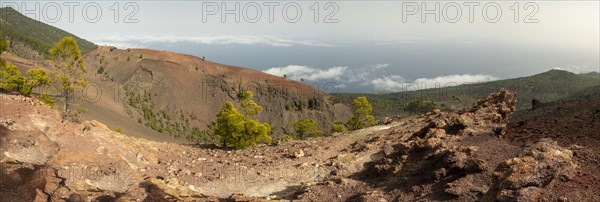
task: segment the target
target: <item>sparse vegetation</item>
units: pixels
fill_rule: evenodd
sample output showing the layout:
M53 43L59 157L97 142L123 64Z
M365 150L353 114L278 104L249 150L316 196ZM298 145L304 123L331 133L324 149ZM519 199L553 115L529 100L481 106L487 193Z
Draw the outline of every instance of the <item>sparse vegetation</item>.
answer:
M21 86L25 83L23 78L20 73L17 69L17 67L10 63L0 59L0 89L8 91L20 90ZM4 40L0 40L0 55L8 49L8 41Z
M20 70L19 72L16 66L6 61L0 60L0 89L7 91L18 91L22 94L26 95L30 95L34 88L49 84L50 80L46 74L45 70L41 68L34 68L27 71L25 77L22 76ZM0 40L0 55L7 50L8 46L8 42L5 40Z
M183 116L182 110L172 109L169 110L165 109L156 110L156 105L153 100L150 92L143 91L143 96L138 93L142 89L136 89L131 86L127 86L126 91L128 98L128 105L134 108L139 113L127 113L133 118L137 117L137 122L146 126L158 132L170 135L177 138L181 138L196 142L208 143L212 143L216 142L216 137L213 135L211 130L207 130L192 126L192 121L196 119L196 116L192 114L189 116Z
M438 108L437 104L435 102L428 100L424 98L419 98L421 99L416 99L409 102L404 106L404 111L414 114L423 114L429 112L430 112L436 108Z
M372 111L372 107L369 103L366 97L357 97L353 102L353 116L349 121L347 125L348 125L348 130L356 130L372 126L377 124L377 122L374 117L374 116L371 115Z
M292 136L296 139L303 139L311 137L315 137L322 136L323 132L319 130L318 126L316 121L307 117L303 117L302 119L292 122L292 126L294 127L295 132Z
M0 61L0 89L4 90L5 91L21 91L23 86L26 82L25 79L18 70L17 67L12 64L8 62L2 61Z
M0 8L0 36L4 37L14 43L23 44L30 48L38 54L42 56L48 56L48 50L53 46L55 42L66 36L72 36L77 42L82 51L85 52L92 50L97 46L92 43L77 37L75 37L71 34L67 32L29 18L23 15L16 10L10 7ZM24 50L11 50L17 55L26 58L31 58L31 53Z
M117 128L116 127L115 132L120 133L124 132L123 131L123 129L121 128Z
M250 91L240 94L241 102L241 110L239 111L235 108L231 102L226 102L217 115L216 122L213 128L214 134L220 137L224 147L228 147L236 149L244 149L253 146L258 143L267 143L271 142L270 131L270 125L267 123L261 123L255 119L256 115L263 110L261 106L254 102L253 95Z

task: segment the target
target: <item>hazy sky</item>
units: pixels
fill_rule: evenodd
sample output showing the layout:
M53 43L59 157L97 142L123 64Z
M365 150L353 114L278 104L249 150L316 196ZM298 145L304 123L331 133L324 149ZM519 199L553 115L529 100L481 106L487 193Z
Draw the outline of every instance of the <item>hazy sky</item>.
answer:
M135 47L168 50L202 56L217 62L248 67L278 75L286 74L291 78L323 83L333 82L343 91L400 91L405 83L417 82L429 87L435 84L477 82L535 74L554 68L560 68L575 72L598 71L600 62L599 1L545 1L529 3L521 1L452 2L448 1L277 1L264 2L242 1L106 1L79 2L45 1L2 1L1 6L16 6L23 13L92 41L100 45L114 45L122 48ZM70 20L69 10L74 11Z

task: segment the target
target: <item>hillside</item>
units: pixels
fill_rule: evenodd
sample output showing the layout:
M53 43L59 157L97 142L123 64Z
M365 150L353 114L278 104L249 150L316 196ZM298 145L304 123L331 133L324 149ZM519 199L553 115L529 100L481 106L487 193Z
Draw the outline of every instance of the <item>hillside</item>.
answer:
M381 116L389 116L410 113L403 108L412 101L419 100L433 101L439 106L444 109L458 109L467 108L473 105L477 99L481 99L486 95L501 88L509 89L518 93L520 102L516 105L518 110L531 108L531 100L534 98L544 102L549 102L561 99L567 98L587 88L591 91L595 85L600 83L600 77L593 73L579 75L567 71L557 70L551 70L543 73L530 76L475 84L465 84L457 86L432 89L428 89L406 92L383 94L370 94L348 93L332 94L338 102L347 103L351 103L352 99L358 96L366 96L373 105L375 112Z
M215 120L215 116L226 101L237 103L239 93L248 90L253 91L255 99L264 109L257 117L260 121L270 123L272 130L271 136L278 138L291 129L291 123L305 116L317 120L319 127L327 132L335 120L347 120L350 116L350 110L342 104L333 104L328 95L304 83L281 78L247 68L230 66L207 61L198 57L170 52L141 49L120 50L113 47L100 47L64 31L22 15L12 8L1 8L0 13L0 37L6 37L11 41L9 52L2 55L3 59L15 64L23 74L28 68L41 67L47 68L50 64L44 57L50 48L64 36L74 36L83 54L84 62L87 69L86 79L90 82L90 86L84 91L85 97L83 119L95 119L103 122L113 129L118 129L129 135L162 141L180 142L186 139L208 142L213 141L213 136L208 134L208 128Z
M578 75L594 78L599 79L600 79L600 72L589 72L587 73L582 73Z
M89 51L96 47L96 45L63 30L27 17L10 7L0 8L0 37L10 41L10 46L9 51L21 57L29 59L42 59L47 55L48 51L57 41L66 36L71 36L76 39L83 54L84 53Z
M600 85L595 85L597 86L591 86L578 91L571 94L567 97L562 99L563 100L584 99L596 99L600 98Z
M253 91L255 101L262 106L264 110L256 117L262 122L271 123L272 137L279 138L292 129L291 123L306 116L317 121L319 127L324 131L329 131L333 122L337 120L347 121L350 117L350 109L342 104L334 104L328 95L304 83L285 79L247 68L224 65L204 60L193 56L164 51L137 49L122 50L111 47L100 46L84 55L84 63L87 69L86 77L91 85L85 90L86 98L83 106L87 111L81 117L86 120L99 120L113 129L121 128L125 134L154 140L176 142L191 138L197 141L210 142L215 139L206 132L215 120L216 115L226 101L232 101L238 107L238 94L247 90ZM45 61L24 59L11 54L4 54L2 58L18 66L21 71L35 67L45 67L49 64Z
M88 70L87 78L102 89L103 95L100 102L90 103L88 107L92 113L87 117L95 119L94 114L109 111L125 116L156 131L177 136L179 134L193 132L197 135L203 135L202 131L208 128L215 120L215 116L226 101L239 102L238 95L247 90L252 91L256 102L264 107L257 117L260 121L270 123L275 137L281 137L284 131L292 128L290 123L304 116L315 119L323 130L327 131L335 120L348 120L351 111L342 104L334 104L329 100L329 96L306 84L274 76L247 68L224 65L204 60L197 57L165 51L138 49L119 50L113 47L99 47L84 55L85 63ZM127 128L126 125L119 124L115 127ZM115 95L119 97L115 103Z

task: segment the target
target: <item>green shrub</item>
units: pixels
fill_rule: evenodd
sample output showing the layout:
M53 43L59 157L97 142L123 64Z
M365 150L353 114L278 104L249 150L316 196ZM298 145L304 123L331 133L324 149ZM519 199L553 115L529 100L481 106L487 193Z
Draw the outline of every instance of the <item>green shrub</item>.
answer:
M353 116L349 121L347 125L349 130L356 130L372 126L377 124L377 122L374 117L374 116L371 115L372 111L372 107L369 103L366 97L360 97L356 98L353 102Z
M12 64L8 62L0 61L0 89L7 91L22 91L26 89L26 80L21 74L18 70L17 67ZM28 93L26 92L26 94L30 94Z
M55 104L55 100L50 96L46 93L42 93L44 94L40 94L38 98L41 101L45 104L51 107L53 107Z
M2 39L1 41L0 39L0 54L7 50L9 46L9 44L7 40Z
M315 109L315 108L317 104L317 103L316 99L312 98L314 99L309 99L308 104L308 109Z
M307 117L302 118L302 119L292 122L292 124L293 128L294 126L295 132L294 136L298 139L304 139L310 137L316 137L320 136L324 133L318 129L317 122L314 120Z
M52 82L51 81L46 72L43 68L32 68L34 69L29 69L26 73L26 78L27 84L26 84L29 89L27 91L31 92L34 88L41 86L48 85Z
M100 66L97 71L97 74L103 74L105 69L104 70L104 66Z
M332 131L330 132L336 133L340 133L345 131L345 127L343 123L344 122L339 121L335 121L332 126Z
M267 143L271 142L270 131L270 125L267 123L261 123L254 119L258 112L262 111L262 107L252 100L253 96L250 91L247 91L240 95L241 100L241 111L238 111L231 102L226 102L217 115L215 124L213 127L213 131L216 136L220 137L223 147L230 147L236 149L244 149L253 146L258 143Z
M123 131L123 129L121 128L117 128L116 127L115 132L120 133L124 132Z
M30 95L34 87L35 88L44 85L48 85L50 82L45 70L41 68L35 68L31 69L26 72L26 77L23 77L17 67L11 63L4 61L0 59L0 89L7 91L18 91L25 95ZM0 40L0 54L2 54L7 48L8 43L4 40Z

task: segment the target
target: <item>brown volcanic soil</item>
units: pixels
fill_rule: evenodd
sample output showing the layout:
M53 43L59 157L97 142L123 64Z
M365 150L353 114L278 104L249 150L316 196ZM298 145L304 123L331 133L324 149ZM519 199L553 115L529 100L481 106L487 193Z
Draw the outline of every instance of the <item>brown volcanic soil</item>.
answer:
M20 96L2 94L0 121L0 186L1 201L65 200L69 198L83 197L88 200L129 201L133 200L156 201L256 201L274 199L289 199L301 201L579 201L598 201L597 166L597 152L587 145L573 146L563 141L556 142L531 135L525 145L514 141L516 127L505 128L508 121L523 118L531 122L533 113L522 113L510 118L515 106L514 94L502 91L489 97L472 110L459 113L435 111L419 117L407 117L392 124L302 141L286 141L239 151L230 151L203 145L189 145L149 141L116 133L97 121L87 121L81 124L61 122L57 113L34 100ZM573 127L591 123L579 121ZM591 113L582 117L598 117ZM578 107L581 103L563 106ZM587 114L582 110L576 114Z
M325 131L329 130L333 122L337 120L347 120L351 114L349 108L341 104L335 104L330 100L329 96L305 83L282 78L251 69L214 63L194 56L165 51L138 49L123 50L112 47L101 46L84 55L86 66L89 70L88 78L103 89L103 92L115 92L115 88L120 89L117 93L118 100L122 102L123 108L114 111L124 112L132 107L128 107L124 101L129 97L125 94L125 87L130 86L138 93L148 92L152 97L152 101L156 103L156 110L165 109L173 114L180 111L195 114L198 120L191 121L191 126L206 128L215 121L215 116L226 101L232 101L236 105L238 94L242 91L249 90L253 92L255 101L262 106L264 110L256 116L260 121L270 123L274 134L278 136L291 127L290 123L304 116L317 120L319 126ZM314 100L316 106L310 110L307 106L310 100ZM100 67L104 67L105 75L95 74ZM108 103L99 105L100 109ZM137 115L134 115L133 121L137 120ZM102 122L106 120L97 118ZM296 107L301 103L302 107Z
M356 141L375 134L385 133L393 126L378 126L343 135L338 134L333 137L317 138L306 141L288 141L268 146L264 145L241 151L230 151L203 145L189 145L150 141L117 133L96 121L86 121L80 124L67 122L61 123L57 112L30 98L14 95L0 94L0 138L0 201L27 201L64 200L70 197L83 196L89 200L128 201L134 199L150 201L216 201L220 199L233 198L242 200L246 196L266 198L292 198L305 186L321 181L337 168L325 163L337 155L346 153L347 146ZM359 155L351 154L343 161L353 168L360 168L362 163L372 160L369 156L375 151L368 150Z
M577 164L581 166L578 174L573 181L562 184L558 184L553 187L554 192L550 194L552 196L563 195L574 201L596 201L600 200L600 99L592 99L590 100L574 100L544 104L540 107L533 110L520 111L515 113L511 121L506 138L513 144L519 146L528 146L537 141L543 138L550 138L557 141L560 146L573 150Z
M158 141L182 143L187 141L161 134L137 122L143 113L129 106L126 87L141 95L146 92L152 96L152 102L156 104L154 111L165 110L173 117L179 117L180 112L193 115L198 119L190 121L189 126L205 129L214 122L215 116L226 101L236 102L238 93L243 90L251 90L254 94L254 98L264 109L257 117L260 121L270 123L274 136L280 136L291 127L290 123L305 116L316 120L323 131L328 131L335 120L347 120L351 114L349 108L341 104L334 104L326 94L305 83L282 78L251 69L214 63L194 56L165 51L138 49L123 50L105 46L101 46L83 55L87 71L86 77L91 85L86 90L87 98L84 103L84 107L88 111L82 115L84 120L97 120L105 124L111 129L122 128L128 135ZM32 67L49 67L49 62L28 60L9 54L3 54L2 58L16 65L23 72ZM312 108L308 109L309 101L317 104ZM103 74L97 74L101 67L105 69Z

